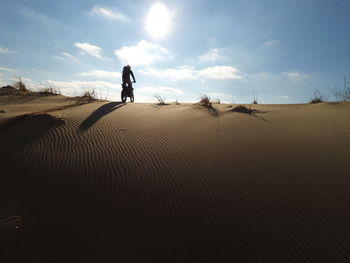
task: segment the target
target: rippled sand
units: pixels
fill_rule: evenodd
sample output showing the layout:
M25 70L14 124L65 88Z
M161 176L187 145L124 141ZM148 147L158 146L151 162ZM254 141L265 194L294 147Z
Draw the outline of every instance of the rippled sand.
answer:
M16 248L26 253L12 256L21 260L40 262L350 262L350 158L350 103L328 103L300 105L252 105L258 111L252 115L234 112L231 105L215 105L215 113L197 105L187 104L158 106L150 104L107 102L98 102L77 106L63 96L41 96L15 99L9 95L2 95L0 101L1 179L1 217L21 215L24 226ZM7 119L26 114L14 122L1 126Z

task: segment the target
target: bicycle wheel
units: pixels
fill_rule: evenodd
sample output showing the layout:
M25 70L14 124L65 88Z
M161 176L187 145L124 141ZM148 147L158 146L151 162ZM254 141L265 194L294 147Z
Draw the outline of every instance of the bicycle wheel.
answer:
M126 93L123 89L121 92L121 98L122 102L126 102L127 96L126 98Z

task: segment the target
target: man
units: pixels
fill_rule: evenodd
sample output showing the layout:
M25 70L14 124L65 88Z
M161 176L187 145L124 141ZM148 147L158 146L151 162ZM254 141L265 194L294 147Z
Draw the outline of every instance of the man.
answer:
M127 87L132 90L132 83L130 79L130 75L131 75L133 79L133 83L136 83L136 81L133 73L130 66L128 64L126 67L125 65L123 69L122 76L123 85L125 88L127 83Z

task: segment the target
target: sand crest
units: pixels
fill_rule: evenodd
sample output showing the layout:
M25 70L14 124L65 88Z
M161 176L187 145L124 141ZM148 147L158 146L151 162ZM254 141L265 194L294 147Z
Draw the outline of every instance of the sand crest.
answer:
M72 107L64 96L49 96L12 100L1 94L4 100L0 102L0 123L11 122L0 130L2 170L2 218L14 215L22 215L25 242L20 247L27 251L26 257L41 262L286 262L348 262L350 258L350 200L349 189L350 123L350 103L323 103L315 105L252 105L256 112L248 114L233 111L229 105L214 105L217 114L211 114L206 108L190 104L156 106L151 104L108 102L98 102Z

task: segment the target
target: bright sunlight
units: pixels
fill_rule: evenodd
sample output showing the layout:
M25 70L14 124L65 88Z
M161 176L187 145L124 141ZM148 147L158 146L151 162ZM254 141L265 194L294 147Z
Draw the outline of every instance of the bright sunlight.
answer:
M164 36L169 30L170 20L170 16L166 6L160 3L157 3L152 6L150 10L146 21L146 25L147 29L154 37L158 38Z

